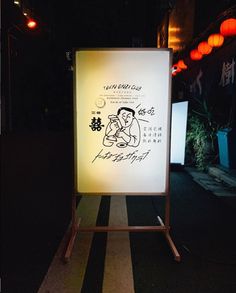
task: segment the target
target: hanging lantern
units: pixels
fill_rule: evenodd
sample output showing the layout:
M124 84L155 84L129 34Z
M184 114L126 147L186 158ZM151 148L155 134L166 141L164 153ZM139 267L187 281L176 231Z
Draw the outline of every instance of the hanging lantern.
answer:
M33 19L28 19L27 24L28 28L31 29L35 29L37 26L37 22Z
M224 41L224 37L220 34L211 34L208 38L208 44L212 47L218 47L222 46Z
M195 50L190 51L190 58L195 61L197 60L201 60L202 58L202 53L200 53L197 49L193 49Z
M209 42L204 41L202 42L200 42L198 46L198 50L201 54L206 55L211 53L212 49L212 47L207 43Z
M175 72L174 70L172 73L172 76L176 76L177 74L176 70Z
M181 59L181 60L178 61L177 65L180 69L184 70L187 69L187 65L183 62L185 61Z
M172 66L172 71L177 72L177 73L181 72L181 68L179 67L177 63Z
M232 36L236 35L236 19L234 18L230 18L222 22L220 27L220 31L223 36Z

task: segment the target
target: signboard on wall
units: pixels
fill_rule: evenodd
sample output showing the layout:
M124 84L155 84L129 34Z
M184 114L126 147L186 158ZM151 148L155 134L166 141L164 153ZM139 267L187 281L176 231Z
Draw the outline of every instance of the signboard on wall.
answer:
M185 159L185 155L186 135L187 125L188 105L188 101L184 101L184 102L173 103L172 105L171 126L171 163L184 165Z
M75 120L75 168L76 192L88 194L163 194L167 192L169 177L169 147L170 125L170 88L171 76L170 72L172 55L170 50L166 49L88 49L75 51L75 98L74 102Z

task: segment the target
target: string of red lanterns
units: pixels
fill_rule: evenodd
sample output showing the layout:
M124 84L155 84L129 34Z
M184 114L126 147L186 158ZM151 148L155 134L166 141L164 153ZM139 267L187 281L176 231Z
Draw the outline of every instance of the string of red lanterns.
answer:
M203 41L198 44L197 48L194 49L190 51L190 56L191 60L196 61L200 60L202 59L204 55L208 55L212 52L213 48L217 48L223 45L225 37L229 37L236 36L236 19L234 18L230 18L223 21L220 26L220 33L214 33L209 36L207 40L208 41ZM172 75L175 76L180 72L187 69L187 65L185 64L183 59L182 59L172 66Z
M33 30L37 28L38 24L36 20L31 16L30 15L32 14L28 8L26 7L23 8L25 9L21 9L21 1L14 0L14 4L18 6L25 17L26 18L26 22L25 23L27 27L31 30Z

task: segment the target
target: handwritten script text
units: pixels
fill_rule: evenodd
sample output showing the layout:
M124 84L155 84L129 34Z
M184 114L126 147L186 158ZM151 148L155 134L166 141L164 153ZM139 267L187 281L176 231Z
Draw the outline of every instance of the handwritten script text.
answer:
M92 162L93 164L97 159L110 160L113 162L119 162L124 161L126 160L130 162L130 164L134 163L135 162L140 162L146 159L149 154L151 150L150 149L146 152L141 153L143 154L138 154L138 150L136 150L127 154L121 153L114 153L114 154L109 151L107 152L102 149L95 157Z

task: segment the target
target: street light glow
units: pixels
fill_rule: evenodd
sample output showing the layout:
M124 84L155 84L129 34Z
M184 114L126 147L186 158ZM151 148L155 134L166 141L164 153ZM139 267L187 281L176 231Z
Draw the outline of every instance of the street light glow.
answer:
M32 29L36 28L37 25L36 21L33 20L33 19L29 19L31 20L28 20L27 25L30 29Z

